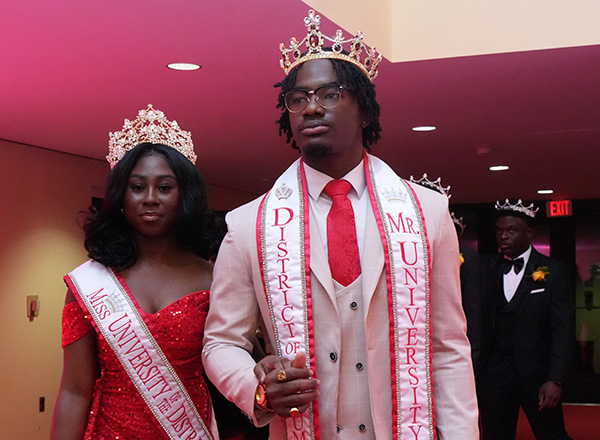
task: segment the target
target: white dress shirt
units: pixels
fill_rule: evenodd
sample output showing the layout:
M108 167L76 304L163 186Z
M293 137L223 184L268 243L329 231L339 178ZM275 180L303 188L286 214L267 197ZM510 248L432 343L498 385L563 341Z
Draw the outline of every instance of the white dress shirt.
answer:
M327 217L332 205L332 200L324 191L325 186L333 179L331 177L304 164L308 190L310 207L314 216L320 235L324 249L328 252L327 243ZM348 197L352 204L354 212L357 231L357 238L361 263L363 252L367 209L369 209L369 199L366 189L366 183L363 160L359 164L342 178L351 184L352 188L348 194Z
M519 273L515 273L514 266L512 266L509 272L503 275L503 280L504 292L506 299L510 302L514 295L523 277L524 272L531 253L531 246L523 253L516 258L523 258L524 262L523 268Z

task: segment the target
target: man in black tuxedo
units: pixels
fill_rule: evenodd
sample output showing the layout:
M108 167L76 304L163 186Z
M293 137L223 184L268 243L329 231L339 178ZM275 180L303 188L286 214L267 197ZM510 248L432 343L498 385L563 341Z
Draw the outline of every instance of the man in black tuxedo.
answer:
M522 407L537 439L570 440L565 428L561 402L562 388L571 352L574 327L574 307L566 266L537 252L531 245L533 219L537 211L532 205L524 208L520 199L516 205L511 205L507 200L503 206L497 203L496 238L500 253L491 257L486 264L485 307L482 362L483 368L478 385L483 440L515 440L519 407Z

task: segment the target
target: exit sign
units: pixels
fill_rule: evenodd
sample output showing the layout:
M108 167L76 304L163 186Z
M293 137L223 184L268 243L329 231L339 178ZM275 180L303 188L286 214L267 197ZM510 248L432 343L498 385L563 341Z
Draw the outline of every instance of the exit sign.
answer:
M546 201L546 213L547 217L561 217L572 216L572 204L571 200L560 200L556 201Z

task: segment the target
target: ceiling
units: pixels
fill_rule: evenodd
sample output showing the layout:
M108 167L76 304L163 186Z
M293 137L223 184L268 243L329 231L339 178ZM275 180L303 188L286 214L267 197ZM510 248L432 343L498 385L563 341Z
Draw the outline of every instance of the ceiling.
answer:
M150 102L192 133L198 156L197 165L209 184L247 192L249 197L264 192L298 154L278 136L276 100L277 90L272 86L284 76L279 67L279 43L306 35L302 21L309 7L299 0L228 0L212 1L190 0L162 1L3 0L0 18L0 139L105 160L109 131L120 130L125 118L132 119ZM600 198L600 45L581 47L397 63L383 62L375 82L382 113L383 137L372 150L404 177L441 176L443 185L452 185L452 203L490 202L508 197L528 200ZM194 62L203 66L199 71L179 72L165 68L171 62ZM436 125L438 130L421 134L410 130L415 125ZM332 36L338 26L324 19L321 30ZM510 165L509 171L490 172L489 165ZM537 189L554 189L553 196L539 196Z

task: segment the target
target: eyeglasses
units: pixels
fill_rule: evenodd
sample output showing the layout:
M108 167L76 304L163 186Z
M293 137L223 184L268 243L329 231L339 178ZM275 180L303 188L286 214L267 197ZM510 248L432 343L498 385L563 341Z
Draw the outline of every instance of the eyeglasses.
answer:
M307 107L310 100L310 96L314 95L318 104L322 107L328 109L338 107L343 92L348 86L335 84L322 86L313 91L297 90L292 90L284 94L285 107L292 113L297 113L302 111Z

